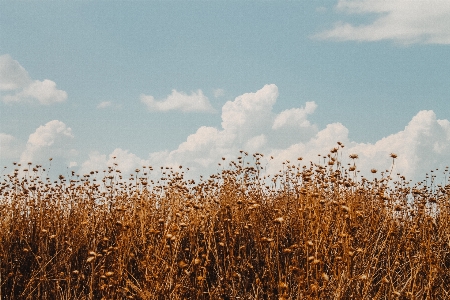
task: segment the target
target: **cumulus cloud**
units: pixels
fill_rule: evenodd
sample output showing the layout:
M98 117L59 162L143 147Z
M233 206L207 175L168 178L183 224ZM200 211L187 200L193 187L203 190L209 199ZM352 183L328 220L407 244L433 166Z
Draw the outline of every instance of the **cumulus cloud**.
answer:
M368 170L371 166L383 170L388 166L385 158L389 156L389 153L393 152L399 155L395 166L397 171L410 178L419 179L417 176L421 176L433 169L438 168L443 169L450 164L450 122L447 120L437 120L434 111L420 111L417 115L413 117L404 130L386 137L378 141L374 144L362 144L355 143L350 150L361 154L361 166Z
M20 162L23 163L31 162L36 163L40 163L54 157L70 158L76 155L76 151L70 148L70 142L74 137L72 134L71 128L67 127L63 122L57 120L53 120L36 129L36 131L30 135L26 144L25 148L20 157Z
M270 130L272 121L275 115L272 111L272 107L278 96L278 89L276 85L271 85L267 85L258 91L253 93L247 93L237 97L234 101L229 101L222 107L222 128L202 126L194 133L188 136L185 142L181 143L176 150L168 151L162 151L149 154L148 163L155 166L169 166L188 165L192 171L202 172L208 170L215 166L218 161L222 157L234 157L241 148L250 147L254 150L263 150L268 141L263 132ZM119 166L122 170L121 164L126 164L126 168L131 169L147 160L140 160L136 157L131 160L124 160L119 162ZM90 160L99 161L99 154L89 159ZM84 165L88 166L89 162L85 162Z
M29 76L28 72L15 60L10 55L6 54L0 56L0 90L10 92L1 98L5 103L19 102L23 102L31 100L37 100L40 104L47 105L59 102L64 102L67 98L67 93L62 90L58 90L54 81L47 79L42 81L38 80L32 80Z
M140 169L144 166L149 165L149 160L145 160L140 158L136 155L128 151L130 150L124 150L120 148L116 148L112 153L108 155L102 154L97 151L94 151L89 154L89 159L82 163L81 167L79 171L82 174L86 174L92 171L101 171L105 170L108 166L113 167L116 163L122 174L129 174L134 173L135 169Z
M134 154L129 152L129 150L125 150L118 148L113 151L109 156L108 164L111 165L116 162L120 166L120 170L125 174L130 173L134 173L134 169L141 169L143 165L148 165L150 161L143 159L139 158L138 156Z
M433 111L421 111L407 124L403 130L381 139L375 143L361 143L349 139L349 130L341 123L328 124L325 128L319 129L307 119L314 112L317 106L314 102L306 102L303 107L290 109L277 113L272 110L278 96L278 87L272 84L265 86L256 92L243 94L228 102L222 107L222 119L221 128L202 126L175 149L151 153L143 159L128 151L118 148L108 155L93 153L81 168L86 172L93 169L100 170L116 162L122 171L129 172L144 165L177 167L181 165L190 168L190 174L194 176L211 174L219 170L217 163L221 162L221 157L236 159L240 150L265 153L265 158L273 156L273 160L267 161L267 172L272 173L277 172L284 160L296 161L299 156L303 157L302 163L324 163L323 158L317 154L326 155L340 141L346 146L342 151L343 163L350 163L349 155L354 153L360 155L356 163L361 173L371 176L370 169L375 168L381 172L391 167L392 160L389 156L391 152L396 153L398 157L395 162L394 170L416 181L423 179L425 173L435 168L443 168L450 163L450 120L438 120Z
M310 127L311 123L307 120L307 116L313 113L318 106L313 102L306 102L305 108L295 108L286 110L277 115L272 126L272 129L278 129L285 126Z
M83 174L87 174L91 171L101 171L105 169L108 165L108 159L106 154L102 154L98 151L94 151L89 154L89 158L87 160L83 162L80 169L79 168L79 173Z
M14 90L25 87L31 83L31 79L30 79L27 71L15 60L13 60L11 56L7 54L3 55L0 55L0 91L9 91Z
M272 145L276 148L281 149L285 149L298 142L305 142L313 138L315 134L317 134L318 130L317 126L308 120L308 116L314 113L317 106L314 102L306 102L305 106L300 108L294 108L285 110L275 116L271 128L272 130L267 133Z
M278 97L278 86L271 84L266 86L254 93L246 93L238 97L233 101L226 102L222 109L222 127L226 132L238 135L240 140L252 137L249 135L258 135L267 132L271 124L266 121L272 119L272 108Z
M153 96L149 95L140 95L141 102L145 104L150 111L164 111L179 110L185 112L215 112L208 99L201 90L196 91L198 92L193 92L189 95L185 93L172 90L172 94L168 95L166 99L160 100L155 100Z
M391 40L402 43L450 44L450 7L450 2L442 0L414 1L416 0L392 0L388 1L380 0L339 0L336 9L349 14L373 14L377 15L376 19L372 22L368 24L353 24L341 21L335 24L334 28L320 33L313 37L323 39L332 39L344 41L352 40L359 41L370 41Z
M32 81L29 85L25 87L20 91L14 94L7 95L3 97L3 101L7 103L16 102L21 102L34 99L39 100L40 104L47 105L59 102L64 102L67 98L67 93L64 91L56 89L56 83L47 79L43 81L38 80Z
M302 157L303 161L307 162L311 161L314 163L323 163L318 156L320 154L325 155L333 148L337 146L337 141L341 142L345 145L349 143L348 134L348 130L342 123L333 123L328 125L323 130L318 131L315 135L303 142L296 142L286 148L274 147L268 152L268 155L275 157L268 166L268 172L273 173L277 172L283 162L287 160L296 162L298 157Z
M250 152L252 153L257 152L264 147L267 143L267 139L266 135L262 134L251 138L245 143L244 148L245 149Z
M213 127L200 127L197 132L189 136L185 142L181 143L177 149L167 152L152 155L152 158L159 158L158 162L171 165L184 164L189 164L192 169L201 172L201 170L212 170L221 157L234 157L241 148L249 147L251 150L260 151L264 150L268 140L264 134L269 131L274 114L272 111L272 107L278 96L278 89L276 85L273 84L265 86L256 92L243 94L235 98L235 100L226 102L222 108L222 128L218 129Z
M339 123L330 124L324 129L320 131L310 140L304 143L297 143L285 149L278 149L269 153L276 158L271 165L271 172L275 171L283 160L294 160L301 155L305 161L322 162L317 154L327 154L329 150L336 146L336 141L341 141L345 146L342 152L345 160L351 154L358 154L359 158L356 161L357 169L367 176L372 168L382 171L390 170L392 162L390 158L390 152L398 155L393 170L394 174L398 172L414 181L422 180L427 172L436 168L443 169L450 164L450 122L446 120L437 120L434 111L420 111L408 124L405 129L381 139L375 143L360 143L349 140L347 127Z
M151 165L176 167L179 165L188 166L192 173L200 174L214 171L221 157L235 158L241 149L252 152L267 152L275 146L284 145L278 140L283 138L283 134L287 133L292 134L290 144L295 143L292 137L302 141L302 136L291 133L294 131L301 132L300 127L307 131L309 137L317 132L315 125L308 126L307 115L312 114L316 106L315 102L309 102L303 107L290 113L295 117L287 120L275 130L271 128L275 120L281 116L272 111L278 97L278 87L272 83L255 92L243 94L224 104L222 108L222 119L221 128L202 126L194 133L188 136L185 142L181 143L178 148L171 151L163 151L149 154L148 161ZM121 164L127 164L127 168L131 169L142 162L135 158L134 160L122 161ZM98 161L95 156L91 159Z

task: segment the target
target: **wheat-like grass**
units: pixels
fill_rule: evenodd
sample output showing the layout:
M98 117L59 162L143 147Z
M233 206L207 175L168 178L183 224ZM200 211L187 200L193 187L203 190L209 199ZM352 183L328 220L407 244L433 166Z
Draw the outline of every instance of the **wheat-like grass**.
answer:
M55 182L45 177L42 167L29 164L25 173L21 173L18 165L12 174L4 176L0 189L0 290L2 299L450 299L450 185L409 184L399 173L396 178L389 169L381 175L374 168L372 181L358 175L355 162L359 155L351 154L349 168L345 169L339 158L339 152L343 146L340 142L328 155L324 164L301 164L301 156L296 163L285 161L281 173L263 176L262 154L256 152L252 157L243 151L237 161L232 161L220 172L198 182L185 179L184 169L161 168L159 179L152 180L149 174L158 172L146 165L126 180L116 164L105 171L103 178L98 178L99 171L84 175L61 176ZM390 154L393 165L398 155ZM224 157L220 165L225 166L226 161Z

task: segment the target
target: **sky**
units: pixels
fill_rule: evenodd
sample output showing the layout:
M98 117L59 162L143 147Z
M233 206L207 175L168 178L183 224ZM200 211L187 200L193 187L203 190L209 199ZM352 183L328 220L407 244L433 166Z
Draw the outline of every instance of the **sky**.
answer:
M342 158L350 163L349 154L358 154L357 167L365 174L372 168L382 170L391 168L390 153L398 154L394 169L414 181L421 180L429 170L443 170L450 162L450 2L445 0L389 0L232 1L10 1L0 1L0 164L7 167L1 174L11 172L13 162L49 165L50 156L52 169L62 173L102 170L115 161L125 174L145 165L190 167L190 173L207 175L216 172L222 156L231 161L240 155L239 151L260 152L273 159L267 162L267 170L276 172L283 161L303 157L303 161L321 162L318 154L324 155L340 141L344 144Z

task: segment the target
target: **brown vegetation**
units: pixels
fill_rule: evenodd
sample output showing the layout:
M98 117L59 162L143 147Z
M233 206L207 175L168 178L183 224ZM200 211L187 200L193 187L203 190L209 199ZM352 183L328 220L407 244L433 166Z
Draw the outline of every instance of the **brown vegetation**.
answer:
M324 165L286 161L279 174L264 177L261 172L261 154L257 153L250 157L245 153L221 172L198 182L185 179L184 169L163 168L154 171L149 165L137 171L126 181L116 165L108 169L100 179L95 171L83 176L73 175L50 182L41 166L19 166L13 174L4 176L0 196L0 271L1 299L450 299L450 185L411 185L401 176L372 169L372 181L358 175L354 161L358 158L356 154L350 156L353 162L348 169L343 167L338 154L343 145L339 144L326 158ZM149 179L151 174L161 174L158 181ZM391 154L393 161L398 156Z

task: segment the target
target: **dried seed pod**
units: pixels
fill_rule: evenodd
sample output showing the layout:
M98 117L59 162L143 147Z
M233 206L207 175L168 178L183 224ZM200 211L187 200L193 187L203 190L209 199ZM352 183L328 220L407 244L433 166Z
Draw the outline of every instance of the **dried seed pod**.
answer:
M114 274L114 272L110 271L109 271L105 273L105 276L108 277L112 277Z
M179 268L184 269L188 267L188 264L183 260L179 261L178 264Z
M284 218L283 217L279 217L275 219L274 222L278 224L280 224L284 222Z

